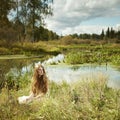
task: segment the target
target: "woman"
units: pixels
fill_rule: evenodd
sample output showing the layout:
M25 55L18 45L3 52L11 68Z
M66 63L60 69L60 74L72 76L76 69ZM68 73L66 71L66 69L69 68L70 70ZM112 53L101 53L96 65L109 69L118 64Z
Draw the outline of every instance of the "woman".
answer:
M18 98L18 100L20 104L23 103L28 103L34 100L35 99L39 99L44 95L47 93L48 87L48 79L47 79L44 67L42 65L38 65L35 69L34 71L33 78L32 86L31 90L31 94L28 96L23 96Z

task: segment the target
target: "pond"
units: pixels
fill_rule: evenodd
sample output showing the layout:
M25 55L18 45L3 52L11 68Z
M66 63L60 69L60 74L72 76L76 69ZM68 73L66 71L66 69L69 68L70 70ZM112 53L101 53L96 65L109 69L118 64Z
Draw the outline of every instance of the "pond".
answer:
M56 82L67 81L68 83L70 82L74 82L80 80L78 81L82 80L80 81L87 80L97 80L104 79L108 80L107 83L108 86L114 88L120 89L120 69L116 68L118 67L112 66L99 65L91 64L84 64L82 65L52 65L46 66L47 74L49 79L54 81Z
M64 63L60 63L58 62L63 62L64 58L64 56L62 55L58 55L58 56L51 58L43 62L47 75L50 81L54 81L58 83L62 81L66 81L66 82L70 83L80 80L78 81L87 80L92 80L107 79L107 85L110 87L120 89L120 69L119 67L111 66L108 64L107 66L105 65L90 64L72 65L67 65ZM29 59L4 59L0 60L0 73L1 71L0 79L0 83L1 87L5 80L5 75L11 71L12 71L16 74L13 75L16 75L21 76L23 73L28 72L32 69L33 71L34 66L39 63L40 59L38 58L33 58ZM50 65L53 61L54 65ZM57 63L56 65L54 64Z

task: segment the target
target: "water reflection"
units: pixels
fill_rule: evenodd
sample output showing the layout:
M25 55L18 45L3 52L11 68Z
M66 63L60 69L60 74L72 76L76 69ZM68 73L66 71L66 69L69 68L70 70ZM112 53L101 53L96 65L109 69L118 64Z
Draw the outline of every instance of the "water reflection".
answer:
M78 65L73 65L71 68L72 70L76 71L81 67Z
M54 81L57 82L61 82L63 80L69 82L75 82L77 80L95 80L104 79L108 79L108 81L107 85L110 87L116 88L120 88L120 71L117 70L117 69L110 66L108 66L106 70L106 65L105 67L104 65L102 66L89 64L87 65L79 65L75 66L67 65L52 65L46 66L47 74L49 79Z
M45 64L44 66L48 76L49 80L54 81L59 83L60 82L64 80L65 81L69 83L70 82L74 82L77 80L98 80L102 78L100 77L104 77L106 79L108 79L108 83L107 83L109 87L118 88L120 88L120 69L117 67L111 66L90 64L76 65L67 65L63 64L55 65L49 65ZM15 79L17 80L17 77L19 77L23 75L24 73L29 72L32 68L32 71L36 63L37 63L41 60L39 59L20 59L18 60L0 60L0 73L1 71L0 78L0 87L1 89L4 84L4 81L6 81L6 74L12 72L13 78L16 77Z
M40 59L7 59L3 60L0 60L0 90L4 85L7 80L8 80L7 76L11 77L9 76L12 75L14 79L15 78L17 81L17 78L21 76L24 72L28 72L30 70L29 66L31 65L34 66L34 63L38 61ZM12 77L11 79L13 80Z

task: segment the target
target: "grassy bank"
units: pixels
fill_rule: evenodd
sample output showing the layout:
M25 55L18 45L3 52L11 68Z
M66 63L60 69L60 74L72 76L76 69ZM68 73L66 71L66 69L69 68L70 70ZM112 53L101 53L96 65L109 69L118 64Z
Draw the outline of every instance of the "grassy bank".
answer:
M31 43L29 42L21 44L22 43L15 43L8 47L1 42L0 49L0 54L3 55L15 55L32 56L40 56L44 57L49 56L56 55L60 53L62 53L66 55L65 63L72 64L91 63L97 63L99 64L111 62L111 63L116 65L120 65L120 44L109 43L105 43L102 41L87 41L87 40L83 42L82 40L77 42L74 40L71 41L67 40L59 40L57 41L42 41L35 43ZM2 60L2 55L1 58Z
M29 56L34 55L51 55L49 54L55 55L59 53L60 52L57 47L56 48L54 44L51 44L51 42L45 41L46 42L40 41L42 42L33 43L29 42L25 42L22 44L18 42L16 43L14 43L9 46L8 47L7 43L4 43L4 45L1 41L0 44L0 55L16 55L16 54Z
M107 87L107 80L108 79L103 76L99 76L99 80L95 80L95 81L91 80L83 81L78 81L74 83L70 84L63 82L58 84L54 82L51 81L49 84L49 90L46 96L39 101L35 101L29 104L27 104L19 105L17 102L17 98L18 96L27 95L29 94L29 82L26 87L23 85L18 91L12 90L8 91L7 88L3 88L1 93L0 94L1 98L0 103L0 119L3 120L119 120L120 116L120 90L117 90L110 88ZM27 76L26 79L28 79Z

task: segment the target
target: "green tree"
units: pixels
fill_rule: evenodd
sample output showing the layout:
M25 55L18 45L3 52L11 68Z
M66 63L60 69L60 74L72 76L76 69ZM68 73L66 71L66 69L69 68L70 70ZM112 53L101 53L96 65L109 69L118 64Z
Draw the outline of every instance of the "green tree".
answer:
M95 40L100 39L100 36L97 34L93 33L92 35L92 39Z
M53 0L21 0L20 3L20 8L21 6L20 13L20 18L22 21L22 23L23 21L26 27L26 25L29 26L32 30L32 40L34 43L35 39L35 26L39 26L44 25L44 18L49 15L52 15L52 5L51 5L53 2ZM26 22L27 20L27 24Z
M115 32L111 26L110 34L110 38L114 38L115 36Z
M116 33L116 38L117 38L116 42L119 43L120 43L120 31L119 29Z
M48 31L48 38L49 40L53 40L54 38L54 33L52 31Z
M104 30L102 28L102 32L100 36L101 36L101 39L104 39L105 33L104 35Z
M16 30L15 32L12 26L13 26L13 23L9 21L9 17L8 17L11 13L11 11L14 7L15 2L13 1L15 0L0 0L0 39L3 39L7 41L8 46L16 40Z
M78 36L82 39L90 39L91 37L91 35L86 33L82 34L81 34Z
M106 32L106 37L109 38L110 38L110 31L109 26Z
M74 38L79 38L78 34L76 33L71 36Z
M0 0L0 27L2 27L6 26L9 22L8 17L7 17L11 9L12 5L12 0Z

